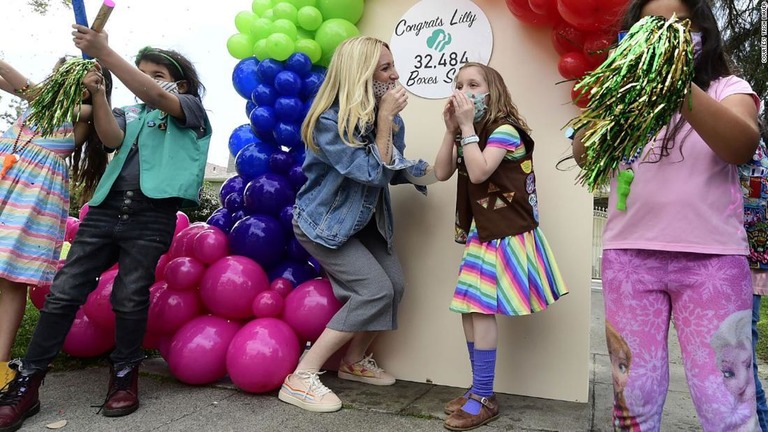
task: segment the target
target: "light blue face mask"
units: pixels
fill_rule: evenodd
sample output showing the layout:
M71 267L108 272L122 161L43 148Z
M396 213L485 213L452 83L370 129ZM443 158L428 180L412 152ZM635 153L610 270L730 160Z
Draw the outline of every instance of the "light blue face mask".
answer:
M479 121L483 116L487 110L487 106L485 100L488 93L478 94L474 94L470 92L466 92L465 95L473 102L474 106L474 122Z

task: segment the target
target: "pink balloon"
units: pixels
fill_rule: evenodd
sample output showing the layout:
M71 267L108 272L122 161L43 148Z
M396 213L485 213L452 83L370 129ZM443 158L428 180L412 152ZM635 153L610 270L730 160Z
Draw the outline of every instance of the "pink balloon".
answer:
M257 318L278 317L281 315L284 305L284 299L277 291L268 290L259 293L255 298L252 307L253 313Z
M192 248L192 252L194 257L204 264L210 265L229 254L228 235L216 227L211 227L198 233L194 238Z
M176 214L177 219L176 220L176 224L174 233L174 237L181 231L190 226L190 221L188 217L184 212L178 211Z
M301 352L299 341L292 329L285 323L275 318L260 318L250 322L237 332L229 346L226 356L226 365L228 373L233 383L239 388L247 392L256 393L265 393L279 388L288 374L292 373L298 363Z
M167 335L172 335L182 326L197 316L202 312L202 305L197 291L177 291L169 289L164 289L158 294L154 301L150 305L147 326L147 331L158 334Z
M341 307L341 303L334 296L332 287L328 279L314 279L303 283L298 286L286 297L283 315L284 321L291 326L301 340L313 342L320 336L330 320Z
M62 349L64 352L74 357L93 357L101 355L110 350L114 345L114 335L112 332L99 327L89 320L81 308L78 312L70 330L65 339Z
M239 323L214 316L208 315L195 318L180 328L172 338L168 356L168 365L171 372L178 380L187 384L196 385L208 384L222 379L227 374L226 363L227 351L231 341L240 328Z
M39 310L44 306L46 296L50 291L51 285L49 284L39 286L29 286L29 295L30 299L35 307Z
M90 204L86 203L81 208L79 212L78 217L80 221L83 221L85 217L89 210L89 205Z
M269 279L259 264L248 258L240 256L230 256L221 259L207 269L200 283L200 294L203 302L207 309L216 315L231 319L245 319L253 316L252 305L257 294L269 288Z
M159 294L166 289L167 289L167 283L164 281L157 281L149 288L150 292L150 304L155 302Z
M155 280L156 282L164 280L164 274L166 266L170 262L171 258L169 253L161 255L158 261L155 272Z
M270 290L274 291L280 294L282 297L286 297L294 288L293 284L288 278L278 277L273 280L270 285Z
M171 260L166 266L164 272L164 279L168 285L168 289L183 291L195 289L198 285L205 271L205 266L193 258L189 257L179 257Z
M167 361L169 357L170 348L171 344L171 336L163 335L157 337L157 349L162 357Z
M201 222L196 222L181 230L174 238L168 253L173 258L185 256L189 257L192 256L192 244L196 235L200 232L210 227L207 223Z
M77 231L79 230L80 220L76 218L69 216L67 219L65 232L64 241L69 242L73 242L75 238Z
M115 326L115 315L113 311L110 298L117 273L117 270L108 270L101 275L97 287L88 297L82 309L85 314L93 324L109 332L114 332Z

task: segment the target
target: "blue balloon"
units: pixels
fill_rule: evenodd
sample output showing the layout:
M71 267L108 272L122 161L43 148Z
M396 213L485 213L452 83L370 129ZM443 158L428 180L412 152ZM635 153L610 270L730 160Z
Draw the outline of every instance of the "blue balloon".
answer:
M257 177L269 171L269 159L274 151L273 147L266 143L250 144L243 148L237 156L235 160L236 170L246 183Z
M316 277L316 270L307 262L297 262L292 260L288 260L276 266L275 268L268 272L268 276L271 281L279 277L282 277L289 280L295 287L306 281Z
M276 142L280 145L290 148L300 146L302 142L300 126L294 123L289 123L279 122L274 126L273 133Z
M272 106L275 102L276 97L277 99L277 93L274 88L270 85L265 84L261 83L254 90L251 95L251 99L256 105L261 106Z
M291 55L284 63L285 69L294 72L303 78L305 76L310 73L312 67L312 63L310 59L305 53L298 52Z
M309 257L308 262L313 268L315 272L315 277L319 276L322 270L322 267L315 257Z
M280 223L271 217L263 215L247 216L234 224L228 236L230 249L233 255L241 255L251 258L264 268L269 269L281 262L285 254L287 239Z
M319 74L323 76L324 77L327 71L327 68L324 67L319 65L315 65L311 68L311 72Z
M285 207L294 203L295 199L295 195L292 187L289 181L284 177L280 175L271 173L264 173L248 183L245 188L243 196L244 200L244 207L247 212L251 214L264 214L279 217L280 213Z
M303 172L301 166L294 166L289 172L288 177L289 181L294 188L297 192L306 182L307 178Z
M299 123L304 117L304 105L299 97L279 96L274 103L274 108L276 117L279 121L291 123Z
M295 237L289 240L287 247L288 256L292 259L298 261L304 262L311 256Z
M267 106L260 106L252 111L250 118L251 125L258 134L269 134L273 129L276 122L274 109Z
M268 85L273 85L275 78L280 72L284 70L283 64L281 62L274 59L268 58L261 62L258 66L256 73L260 80L264 83Z
M211 214L211 216L207 219L206 223L212 226L214 226L220 229L225 233L229 233L232 228L234 223L228 210L224 208L219 208Z
M232 218L233 224L242 219L248 216L245 212L244 210L239 210L239 211L232 213Z
M224 202L224 207L231 213L239 211L243 209L243 198L242 194L236 193L232 193L228 196L227 196Z
M250 100L249 99L246 103L246 116L249 117L252 110L256 108L256 104Z
M309 99L313 98L316 94L321 85L324 80L324 76L325 75L313 72L306 77L302 80L301 97L305 99Z
M238 62L233 71L232 78L232 82L236 91L245 99L249 99L253 91L259 83L259 81L256 72L260 64L258 60L254 57L249 57Z
M251 129L251 125L245 124L234 129L229 138L228 147L230 154L234 157L236 157L240 150L246 146L260 141L255 135Z
M287 96L296 96L301 92L302 86L302 80L300 76L294 72L286 70L278 73L274 80L274 86L279 94Z
M293 205L286 206L280 213L279 219L288 236L295 239L293 231Z
M292 155L289 153L282 150L276 150L270 158L269 164L271 172L282 175L287 175L291 168L294 164Z
M303 146L296 146L290 149L289 153L293 157L294 163L300 167L303 165L305 158L306 151L306 147L302 145Z
M246 183L242 177L238 175L235 175L225 180L220 189L220 203L224 204L228 196L234 193L242 195Z

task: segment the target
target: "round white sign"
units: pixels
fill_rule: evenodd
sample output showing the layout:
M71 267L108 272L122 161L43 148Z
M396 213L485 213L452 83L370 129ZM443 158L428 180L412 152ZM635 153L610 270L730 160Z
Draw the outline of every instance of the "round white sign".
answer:
M397 23L391 39L390 46L400 77L400 83L415 95L433 100L450 96L454 77L461 65L470 61L487 64L491 56L493 45L493 37L490 24L484 12L471 0L423 0L412 6Z

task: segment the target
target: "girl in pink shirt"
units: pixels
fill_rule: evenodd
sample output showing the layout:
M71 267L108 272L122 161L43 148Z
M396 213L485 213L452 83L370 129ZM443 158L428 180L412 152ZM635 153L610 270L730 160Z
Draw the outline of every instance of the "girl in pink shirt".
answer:
M633 169L634 177L625 211L616 210L616 182L612 181L608 219L604 233L602 271L606 320L628 344L633 362L622 391L626 409L614 412L614 429L631 430L658 431L669 380L667 342L670 316L674 321L683 356L689 388L701 425L705 431L759 431L755 409L755 386L752 371L751 341L750 327L739 325L741 315L752 311L752 285L747 261L748 247L743 222L743 203L737 166L753 157L759 138L757 117L760 101L746 82L733 75L726 58L715 18L707 0L633 0L624 19L625 30L647 15L689 19L694 42L695 76L679 114L647 144L638 157L625 161L621 169ZM579 164L585 153L580 131L573 139L573 156Z

